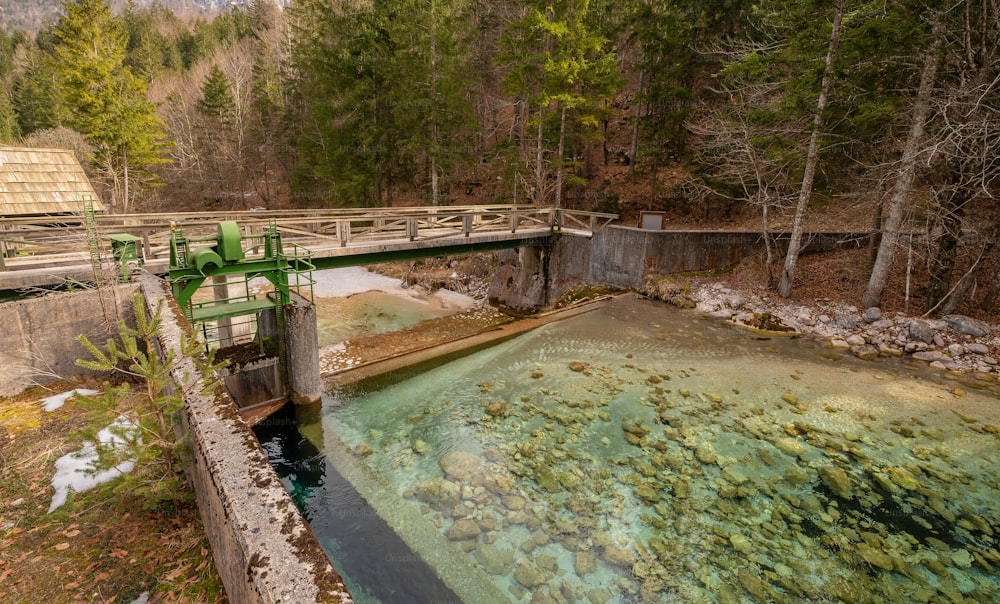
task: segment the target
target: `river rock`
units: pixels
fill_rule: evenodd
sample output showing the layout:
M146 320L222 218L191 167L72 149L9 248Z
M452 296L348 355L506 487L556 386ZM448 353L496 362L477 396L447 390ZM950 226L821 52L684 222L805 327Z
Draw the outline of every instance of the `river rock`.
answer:
M858 552L865 561L872 565L885 570L893 571L893 565L891 557L880 550L875 548L864 542L860 542L855 545Z
M976 337L981 337L987 335L990 331L990 326L983 322L963 315L946 315L941 320L948 324L953 330L961 334Z
M607 604L611 599L611 595L607 588L600 587L590 589L587 593L587 599L590 604Z
M594 551L579 551L575 552L574 565L574 570L577 575L581 577L597 571L597 557Z
M486 572L492 575L499 576L507 575L512 567L514 556L513 551L507 550L499 550L493 546L481 545L474 552L476 559Z
M587 364L581 361L573 361L569 363L569 369L574 372L584 372L588 368Z
M530 565L521 563L516 567L514 574L514 579L521 585L526 588L531 589L539 586L545 583L545 575L541 570Z
M494 401L486 404L485 412L492 417L501 417L507 415L507 407L504 401Z
M843 329L848 330L854 330L858 328L858 321L853 317L849 315L838 315L835 321L838 326Z
M891 482L904 489L912 491L918 489L920 485L916 478L908 471L904 468L894 467L889 470L889 478Z
M482 532L476 521L464 518L455 521L445 534L451 540L457 541L469 539L476 537Z
M929 344L933 342L935 333L933 328L930 323L924 320L915 319L910 321L907 327L907 332L909 339L923 342Z
M536 564L542 569L549 572L555 572L558 567L558 561L554 556L543 554L536 557Z
M418 499L425 502L438 509L446 509L451 508L459 503L461 494L461 487L451 481L438 477L434 477L419 484L416 492Z
M738 533L730 535L729 540L734 550L742 554L750 554L753 550L751 543L746 537Z
M970 568L973 562L973 556L965 549L959 549L951 552L950 557L955 566L963 568Z
M636 495L642 500L647 503L654 504L658 502L660 497L656 489L646 484L641 484L636 487L635 490Z
M952 360L949 356L940 351L934 350L927 350L913 353L913 358L932 363L938 362L939 363L944 363Z
M707 444L703 444L698 447L695 455L700 462L707 465L709 464L713 464L717 461L717 457L711 446Z
M418 439L413 442L412 447L413 451L417 454L424 455L428 452L429 448L428 444L422 440Z
M773 445L781 451L786 454L793 457L797 457L803 454L806 450L805 445L796 438L786 437L774 439Z
M989 347L983 344L977 343L971 343L966 346L966 348L969 353L981 355L988 355L990 351Z
M525 501L522 497L515 495L501 497L501 501L506 508L513 511L519 511L523 509L525 505Z
M601 558L607 563L613 566L630 569L635 561L634 555L629 551L614 545L610 545L604 549Z
M834 494L841 498L848 499L853 498L853 489L849 478L845 471L838 467L834 466L822 466L818 471L823 482Z
M857 357L863 360L873 360L879 356L879 349L872 345L865 344L861 345L855 345L851 346L850 351Z
M442 456L439 460L439 466L446 476L453 477L464 482L478 469L481 463L480 458L470 453L463 451L450 451Z
M870 324L880 320L882 317L882 310L878 307L870 307L865 310L862 317L865 322Z

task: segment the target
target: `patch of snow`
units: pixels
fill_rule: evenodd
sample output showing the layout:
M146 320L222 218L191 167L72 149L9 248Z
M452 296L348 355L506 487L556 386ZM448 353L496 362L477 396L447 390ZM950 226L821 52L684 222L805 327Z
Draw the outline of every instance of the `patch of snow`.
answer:
M79 451L65 455L55 461L56 472L51 482L55 492L48 511L50 513L64 504L70 491L83 492L133 470L134 463L131 459L105 470L94 471L94 465L98 459L98 452L94 443L87 441ZM113 423L98 432L97 437L101 444L123 445L125 442L119 434L122 430L131 430L138 427L125 416L119 416Z
M67 400L77 394L88 396L99 394L99 391L87 389L77 389L45 398L41 402L43 410L47 412L52 412L63 406Z
M313 293L316 298L341 298L372 291L377 291L423 302L429 302L428 298L436 298L445 309L452 306L462 309L472 308L477 302L471 297L445 289L440 289L427 296L426 290L420 287L407 288L402 286L400 280L371 272L362 267L345 267L347 268L328 269L314 272L313 277L316 282L313 287Z
M147 604L149 597L149 592L147 591L142 593L134 600L129 604Z
M439 289L432 295L441 301L444 308L455 307L462 309L466 309L471 308L477 305L476 300L469 296L445 289Z
M319 298L328 297L348 297L353 295L370 291L377 291L410 297L411 293L401 285L400 280L371 272L362 267L347 267L343 268L329 269L314 272L313 277L316 282L313 287L314 296Z

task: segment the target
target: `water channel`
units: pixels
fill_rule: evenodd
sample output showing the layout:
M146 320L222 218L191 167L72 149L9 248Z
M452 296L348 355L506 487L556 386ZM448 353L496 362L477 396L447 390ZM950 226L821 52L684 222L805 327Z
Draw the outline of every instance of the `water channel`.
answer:
M263 446L359 602L886 602L1000 602L1000 410L995 386L966 383L903 361L863 362L804 340L766 339L685 310L624 296L595 311L554 323L493 347L437 366L418 368L326 395L321 408L300 414L298 427L278 418L258 429Z

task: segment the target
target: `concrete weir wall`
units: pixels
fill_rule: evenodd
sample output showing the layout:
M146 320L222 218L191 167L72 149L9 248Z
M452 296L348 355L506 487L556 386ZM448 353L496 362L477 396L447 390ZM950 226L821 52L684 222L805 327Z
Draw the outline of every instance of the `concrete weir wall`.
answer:
M666 274L707 270L734 265L746 256L759 253L765 247L761 232L733 231L658 231L608 225L591 238L562 236L550 248L523 248L501 252L501 265L490 291L490 300L517 310L528 311L553 305L564 292L581 283L634 289L642 286L645 275L652 273ZM810 233L805 236L803 254L858 246L864 243L863 235L851 233ZM776 233L774 237L779 254L783 255L789 237L788 233Z
M143 293L150 308L155 308L159 300L166 300L159 344L163 350L173 350L178 359L173 374L175 384L182 384L185 401L182 422L191 442L191 458L187 472L196 492L199 509L212 549L214 560L224 583L229 601L243 603L353 602L342 580L333 568L308 525L298 511L250 429L239 417L236 404L224 387L208 394L200 392L200 384L185 384L185 376L199 375L194 361L182 355L180 349L186 323L177 305L162 282L145 274L141 280Z

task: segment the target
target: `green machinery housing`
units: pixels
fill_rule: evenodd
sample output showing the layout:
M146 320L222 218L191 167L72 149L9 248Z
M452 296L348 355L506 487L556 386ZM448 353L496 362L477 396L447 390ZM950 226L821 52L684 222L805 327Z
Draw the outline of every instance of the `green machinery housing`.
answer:
M235 221L219 221L215 237L185 237L179 225L171 223L169 276L172 292L186 317L194 328L203 330L207 342L211 340L206 326L215 323L216 329L225 322L242 317L255 321L262 311L273 309L278 333L284 332L284 307L291 303L293 292L312 302L312 273L315 269L310 251L293 243L283 244L280 233L272 219L263 233L243 234ZM273 287L273 292L255 292L250 280L263 276ZM226 344L223 339L216 337L221 347Z

